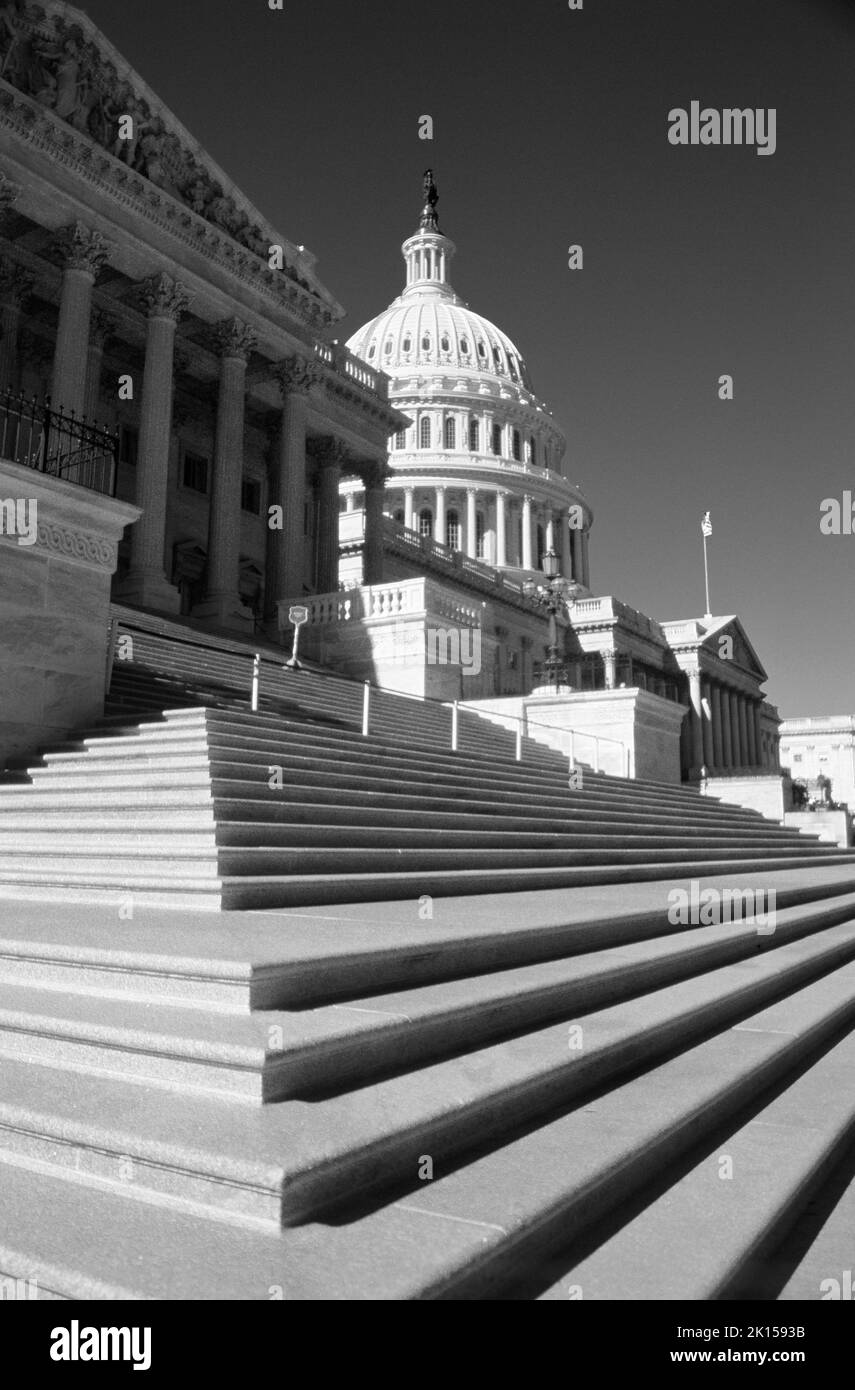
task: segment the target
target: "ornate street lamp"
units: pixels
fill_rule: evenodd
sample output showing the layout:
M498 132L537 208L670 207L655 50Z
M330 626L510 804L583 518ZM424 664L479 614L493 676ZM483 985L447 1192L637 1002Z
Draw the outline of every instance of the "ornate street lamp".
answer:
M547 684L554 684L557 694L561 684L567 684L566 670L558 651L557 615L564 608L567 582L560 574L560 560L551 548L543 557L542 568L546 581L546 585L538 585L532 580L526 580L523 584L523 592L546 609L549 616L549 638L547 656L543 669L547 675Z

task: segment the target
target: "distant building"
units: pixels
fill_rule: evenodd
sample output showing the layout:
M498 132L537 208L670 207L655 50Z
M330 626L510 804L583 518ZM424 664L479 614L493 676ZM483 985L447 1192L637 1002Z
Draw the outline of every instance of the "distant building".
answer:
M830 778L832 799L855 809L855 715L796 717L783 720L780 726L780 752L782 764L789 769L794 780L810 781L820 776Z

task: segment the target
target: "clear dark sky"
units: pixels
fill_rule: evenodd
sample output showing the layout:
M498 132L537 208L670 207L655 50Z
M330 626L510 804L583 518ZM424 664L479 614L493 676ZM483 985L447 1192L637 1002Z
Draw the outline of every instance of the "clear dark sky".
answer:
M316 253L320 277L348 310L342 340L391 301L403 286L399 243L417 227L422 171L435 168L441 227L459 246L451 280L466 302L510 333L529 363L536 388L568 435L569 475L582 483L596 513L591 545L592 583L661 620L704 613L700 516L712 511L711 596L713 613L739 613L770 677L768 692L784 714L855 711L855 536L824 537L819 530L820 502L855 488L855 7L842 0L586 0L578 13L563 0L352 0L287 0L281 13L258 0L87 0L85 10L282 233ZM672 147L667 140L667 112L696 100L706 107L775 107L778 150L768 157L745 148ZM734 401L720 402L716 382L723 372L734 376ZM584 245L584 271L566 268L570 243ZM433 116L435 140L418 140L418 117Z

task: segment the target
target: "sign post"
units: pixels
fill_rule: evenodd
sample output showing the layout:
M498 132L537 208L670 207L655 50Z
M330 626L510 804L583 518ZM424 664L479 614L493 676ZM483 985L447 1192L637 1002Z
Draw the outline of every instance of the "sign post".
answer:
M285 663L285 669L302 670L301 664L297 657L300 627L308 620L309 615L308 608L302 605L292 605L289 609L288 617L294 628L294 633L291 658Z

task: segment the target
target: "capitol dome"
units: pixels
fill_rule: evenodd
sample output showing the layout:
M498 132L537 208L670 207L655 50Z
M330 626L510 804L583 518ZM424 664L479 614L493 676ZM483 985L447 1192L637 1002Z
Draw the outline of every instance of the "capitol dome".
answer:
M389 460L393 473L386 486L386 512L402 528L498 570L519 572L520 579L539 570L544 552L553 548L562 563L563 575L588 588L587 538L592 519L590 506L564 473L565 438L546 404L536 397L526 360L511 339L488 319L472 310L452 288L448 272L457 247L439 228L436 206L438 199L431 171L426 171L420 228L401 245L406 269L405 286L395 301L351 336L346 347L373 368L389 375L389 400L413 422L392 437ZM342 483L348 509L353 508L357 482Z

